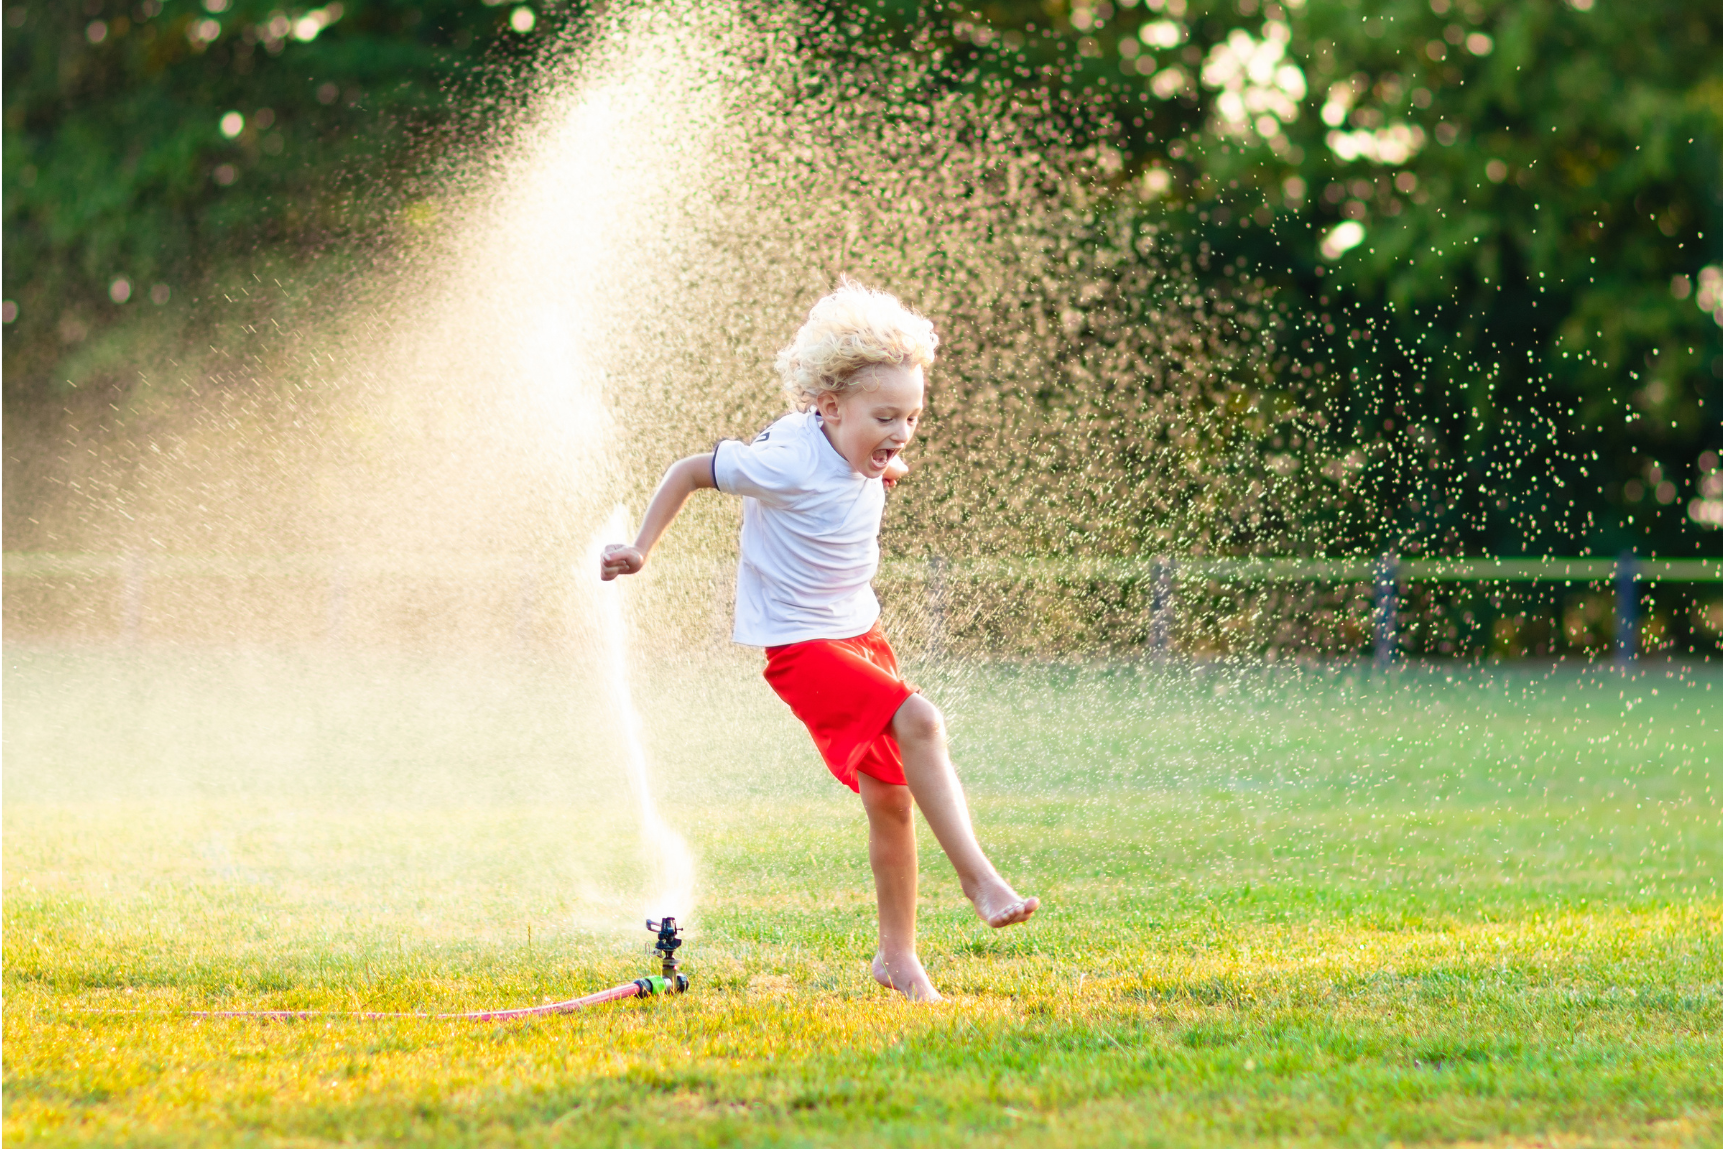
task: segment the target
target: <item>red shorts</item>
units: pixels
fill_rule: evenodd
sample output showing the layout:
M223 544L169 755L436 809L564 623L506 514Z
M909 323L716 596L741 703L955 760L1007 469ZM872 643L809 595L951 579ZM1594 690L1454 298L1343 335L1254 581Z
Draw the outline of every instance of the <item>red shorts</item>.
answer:
M895 657L878 622L865 634L842 640L813 640L768 648L764 677L807 728L832 774L853 790L859 791L858 772L894 785L906 785L900 752L889 726L900 706L917 690L899 676Z

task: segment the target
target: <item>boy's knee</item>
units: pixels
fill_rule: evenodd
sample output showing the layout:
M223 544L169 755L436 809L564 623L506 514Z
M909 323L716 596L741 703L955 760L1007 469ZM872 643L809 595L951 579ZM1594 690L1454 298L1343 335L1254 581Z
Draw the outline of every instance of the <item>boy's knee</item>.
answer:
M917 694L907 699L898 710L893 722L893 734L901 741L932 741L943 737L943 717L938 709L921 695Z
M877 796L868 807L870 815L897 821L908 822L913 816L913 803L906 786L891 786L890 792Z
M884 783L864 775L861 781L861 792L865 808L871 820L908 821L912 816L913 802L907 786Z

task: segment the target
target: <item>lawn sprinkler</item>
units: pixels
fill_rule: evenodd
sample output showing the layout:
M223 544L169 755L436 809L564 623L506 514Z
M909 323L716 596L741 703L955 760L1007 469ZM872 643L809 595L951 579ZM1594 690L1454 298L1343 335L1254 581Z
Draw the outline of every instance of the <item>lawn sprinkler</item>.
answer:
M685 992L688 986L688 978L678 972L679 964L674 952L683 944L678 935L682 929L676 925L673 917L666 916L660 921L646 920L646 928L657 933L657 941L654 948L661 956L662 962L662 989L666 991L679 993Z
M498 1010L444 1013L353 1011L281 1010L191 1011L189 1016L293 1020L327 1017L347 1017L371 1020L400 1019L501 1021L570 1013L593 1005L667 993L681 993L687 990L690 979L678 971L679 964L674 952L683 944L673 917L666 917L659 921L647 920L647 928L658 935L654 949L662 956L662 974L648 976L579 998L537 1006Z

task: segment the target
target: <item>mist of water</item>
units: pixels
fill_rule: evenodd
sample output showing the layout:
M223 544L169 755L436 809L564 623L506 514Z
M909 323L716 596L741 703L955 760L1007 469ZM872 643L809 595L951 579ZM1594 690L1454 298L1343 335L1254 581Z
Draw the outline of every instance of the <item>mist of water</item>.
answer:
M587 544L621 502L637 507L670 460L761 429L785 409L770 363L818 297L843 273L892 291L934 319L943 339L926 421L886 520L881 588L889 631L907 657L937 649L952 685L971 661L1001 653L1096 652L1141 624L1143 587L995 570L992 556L1120 555L1279 545L1277 513L1317 470L1267 472L1255 446L1277 415L1242 398L1266 373L1275 338L1246 274L1207 285L1116 177L1118 156L1069 132L1068 116L996 92L952 90L924 55L826 42L814 15L746 0L700 5L636 0L595 14L590 31L517 79L490 132L438 161L408 212L390 211L375 245L335 254L322 278L257 275L227 291L141 359L124 410L80 431L56 474L68 495L45 501L24 547L120 556L111 566L8 596L8 625L131 644L271 641L311 651L343 698L356 652L390 651L427 664L497 655L612 708L588 725L547 712L532 762L571 730L562 814L624 854L636 826L650 863L644 886L586 856L561 859L586 923L622 925L621 905L685 915L695 888L689 851L656 810L690 808L673 788L654 791L645 747L660 747L659 779L705 764L690 712L737 723L737 744L774 730L772 746L734 753L706 790L755 786L761 758L789 757L824 778L804 738L761 691L730 715L690 662L728 659L722 674L760 683L724 641L740 511L733 499L696 499L627 589L593 584ZM459 765L459 792L438 778L417 791L463 804L515 802L528 780L504 776L527 756L487 752ZM242 747L206 767L209 789L251 787ZM650 704L656 682L675 675L696 695L670 711ZM426 743L463 737L446 710L420 723ZM400 775L376 768L365 779L379 795L401 792ZM588 798L627 783L636 804ZM939 586L924 578L932 557L951 561ZM475 687L502 694L501 675L474 676ZM957 685L941 693L949 713L963 707Z
M652 780L646 749L645 727L632 695L629 630L623 601L627 580L619 579L607 584L598 579L599 562L604 546L630 537L628 508L619 505L592 541L584 563L575 571L577 578L599 583L595 597L601 646L600 663L613 714L622 736L627 787L638 810L642 845L650 876L644 910L652 918L669 915L685 921L694 904L694 858L684 838L664 821L654 800Z
M261 272L140 353L124 409L76 432L22 547L121 556L8 594L8 631L152 644L277 642L311 652L332 675L346 674L356 651L384 650L429 663L495 652L612 709L566 749L598 791L628 784L636 800L592 803L593 839L638 826L650 862L645 911L685 915L693 899L693 861L655 806L678 809L674 790L654 791L645 746L662 746L660 778L694 759L687 713L635 706L659 676L702 658L731 658L724 674L754 678L723 645L739 514L733 499L696 499L665 540L650 572L622 587L595 585L587 544L622 501L637 506L667 463L726 436L750 437L784 409L770 362L840 273L895 292L934 319L943 339L924 430L887 515L881 588L890 633L907 655L940 649L946 680L997 654L1096 653L1141 642L1148 586L1015 559L1287 551L1310 541L1301 511L1328 482L1317 463L1269 465L1316 442L1299 436L1296 403L1258 400L1274 384L1275 324L1252 275L1204 276L1116 178L1118 156L1074 137L1062 116L992 91L952 91L915 53L864 55L821 42L816 20L789 7L740 2L616 4L516 86L492 133L442 161L410 211L390 214L373 249L355 245L340 273L275 283ZM1179 614L1184 651L1249 650L1300 603L1278 612L1199 586ZM812 755L769 698L755 695L742 726ZM581 858L569 884L612 910L636 895ZM251 786L243 746L207 768L210 790ZM469 803L503 767L461 765L460 786L420 787ZM565 735L551 702L539 747ZM374 790L395 794L399 778L377 769ZM426 730L456 726L446 713L425 715ZM490 783L498 806L521 791Z

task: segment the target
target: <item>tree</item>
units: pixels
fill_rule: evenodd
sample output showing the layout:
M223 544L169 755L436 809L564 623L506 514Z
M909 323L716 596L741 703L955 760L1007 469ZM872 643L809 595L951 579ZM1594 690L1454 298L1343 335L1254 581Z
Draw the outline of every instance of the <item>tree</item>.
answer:
M1695 520L1694 501L1715 485L1723 372L1723 10L1701 0L1594 6L1590 1L1385 0L1287 4L1186 0L958 5L943 39L953 83L1010 82L1026 99L1078 110L1073 127L1124 153L1112 191L1120 211L1153 211L1226 264L1237 254L1275 283L1301 353L1285 370L1308 381L1326 417L1327 448L1358 447L1370 471L1372 496L1351 506L1350 539L1363 548L1529 551L1577 548L1719 553L1716 536Z
M1096 149L1095 210L1152 222L1190 248L1198 272L1222 278L1246 268L1272 292L1284 322L1279 400L1305 411L1305 433L1261 444L1284 467L1333 468L1348 492L1323 505L1323 543L1361 549L1723 553L1723 426L1723 10L1709 0L1652 0L1631 6L1583 0L1002 0L977 5L888 0L872 8L826 3L818 51L912 52L945 90L1007 88L1065 142ZM62 346L107 319L194 280L213 258L266 245L307 251L355 231L354 208L409 194L414 172L435 156L436 131L478 122L491 101L512 98L530 40L582 22L580 11L431 0L414 7L361 0L292 13L259 0L88 0L66 6L31 1L5 10L5 279L8 395L43 381Z
M472 119L489 73L503 73L529 49L525 33L546 29L530 8L437 0L411 6L371 0L342 0L304 11L257 0L80 0L68 4L29 0L6 9L4 174L8 375L37 376L57 351L128 308L163 302L221 258L270 244L309 250L353 229L353 204L376 207L376 189L403 186L428 149L419 145L441 125Z

